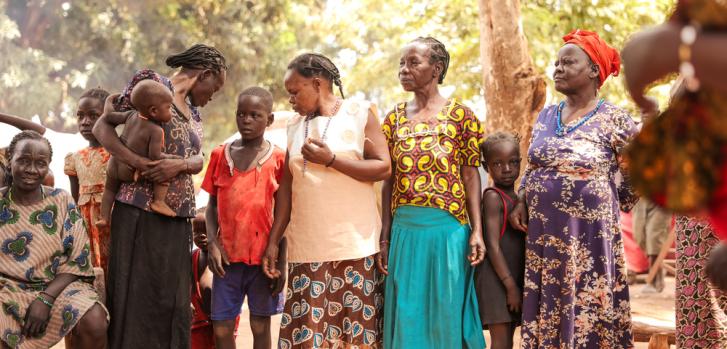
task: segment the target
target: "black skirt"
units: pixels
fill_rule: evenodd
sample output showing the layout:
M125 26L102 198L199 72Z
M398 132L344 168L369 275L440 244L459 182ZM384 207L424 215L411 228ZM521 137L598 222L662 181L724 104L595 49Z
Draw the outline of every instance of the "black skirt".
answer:
M109 348L114 349L139 348L188 349L190 345L191 312L190 307L191 257L191 237L192 227L189 219L168 217L145 211L136 207L116 201L112 212L111 237L111 253L107 289L108 295L107 302L111 318L109 329Z

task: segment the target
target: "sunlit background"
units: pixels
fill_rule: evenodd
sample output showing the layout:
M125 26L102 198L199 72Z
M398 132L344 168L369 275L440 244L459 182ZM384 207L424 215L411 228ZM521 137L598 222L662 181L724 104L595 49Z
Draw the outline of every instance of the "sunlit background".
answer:
M112 92L119 91L137 68L151 68L168 75L173 71L164 65L164 57L199 42L217 46L226 57L230 68L226 86L202 112L205 123L205 152L234 134L235 97L245 86L258 85L269 88L276 97L275 110L288 110L287 95L282 86L282 80L287 64L295 55L307 51L321 52L331 57L341 70L346 95L374 101L382 114L397 102L409 98L398 86L397 73L400 47L418 36L434 36L445 43L452 57L446 80L441 89L444 95L458 98L474 109L480 118L486 118L487 104L483 97L477 0L421 1L362 0L358 1L288 0L247 1L231 0L60 1L56 0L0 0L0 111L29 118L35 117L47 127L62 134L53 134L55 150L54 171L61 187L68 183L62 173L62 156L86 144L77 132L75 109L78 96L87 88L100 86ZM555 55L565 33L575 28L594 30L619 49L628 37L643 27L663 22L675 2L667 0L582 1L578 0L522 0L521 27L527 37L531 55L540 72L550 78ZM609 80L601 94L610 101L633 111L634 107L625 94L621 78ZM669 85L655 87L652 92L662 103L666 102ZM0 146L6 145L15 130L0 127ZM560 98L549 85L548 104Z

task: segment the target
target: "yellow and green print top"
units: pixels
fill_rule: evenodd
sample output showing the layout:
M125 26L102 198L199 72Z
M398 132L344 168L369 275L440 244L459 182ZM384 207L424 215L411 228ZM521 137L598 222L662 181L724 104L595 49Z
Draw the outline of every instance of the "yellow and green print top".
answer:
M411 123L406 114L406 103L400 103L386 115L382 128L387 140L390 153L394 166L395 176L392 193L392 214L398 206L408 205L439 208L449 212L463 224L468 224L465 189L461 176L461 166L471 166L476 167L480 165L480 154L479 145L483 137L483 127L471 109L455 100L449 100L432 123Z

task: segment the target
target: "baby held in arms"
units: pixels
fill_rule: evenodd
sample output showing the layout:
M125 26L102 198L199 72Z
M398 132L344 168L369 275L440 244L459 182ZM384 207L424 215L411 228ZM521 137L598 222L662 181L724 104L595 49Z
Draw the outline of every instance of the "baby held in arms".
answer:
M178 156L164 153L163 150L165 145L162 124L171 120L173 97L171 91L163 85L153 80L143 80L134 87L131 94L131 102L135 108L134 115L127 118L124 130L120 138L126 147L140 156L145 157L153 161L165 158L178 158ZM102 201L101 218L97 223L98 226L108 226L111 209L117 192L122 182L138 181L141 172L112 156L109 162L107 172L107 180ZM152 211L167 216L176 216L175 212L164 202L169 188L169 182L155 182L153 186L153 199L150 205Z

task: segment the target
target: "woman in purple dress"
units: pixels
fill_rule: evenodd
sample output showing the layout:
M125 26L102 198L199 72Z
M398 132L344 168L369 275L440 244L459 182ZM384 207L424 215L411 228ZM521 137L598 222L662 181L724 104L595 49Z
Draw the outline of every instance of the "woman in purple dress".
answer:
M624 111L600 98L597 93L608 76L619 72L619 53L592 32L577 30L564 37L565 45L559 50L554 74L555 88L566 97L564 101L544 109L540 114L534 127L528 155L529 162L519 192L519 201L509 218L513 226L527 232L527 244L522 329L522 348L633 348L628 288L626 280L623 248L618 221L619 209L629 210L638 199L633 193L626 178L618 181L620 153L637 129L631 117Z

